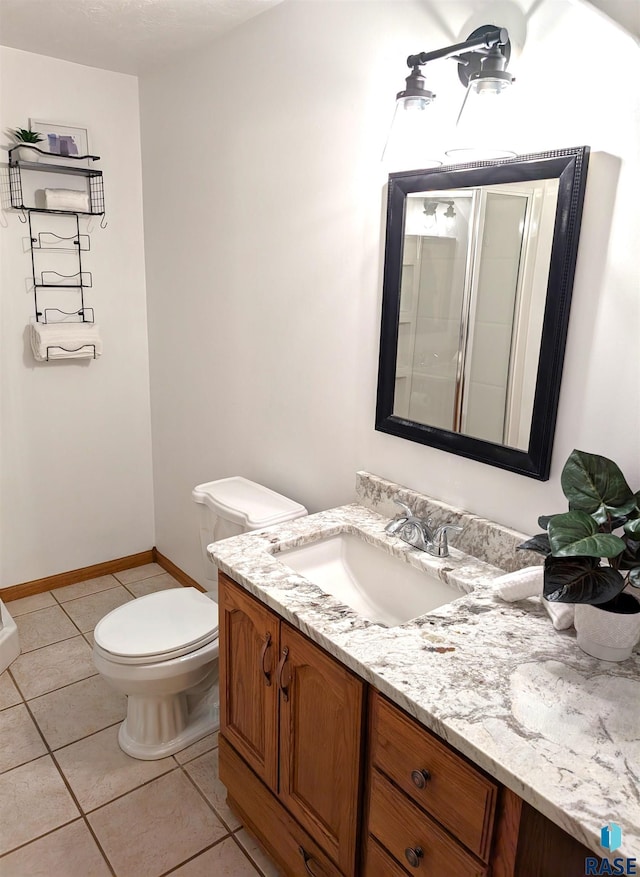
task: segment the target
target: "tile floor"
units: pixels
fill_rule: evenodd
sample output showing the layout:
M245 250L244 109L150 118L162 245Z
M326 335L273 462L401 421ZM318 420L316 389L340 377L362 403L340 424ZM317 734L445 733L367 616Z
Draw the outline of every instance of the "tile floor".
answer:
M110 610L141 595L179 585L159 565L152 564L98 578L6 604L19 629L22 653L0 677L0 876L11 877L159 877L170 874L181 877L278 877L279 872L225 804L225 790L218 778L217 733L170 757L146 762L130 758L117 747L117 728L125 713L125 698L114 692L97 674L91 658L92 632L97 621Z

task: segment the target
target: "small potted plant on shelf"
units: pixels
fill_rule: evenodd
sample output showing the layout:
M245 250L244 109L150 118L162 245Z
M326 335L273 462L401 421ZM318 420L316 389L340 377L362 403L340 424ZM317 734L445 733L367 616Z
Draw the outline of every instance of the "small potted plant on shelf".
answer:
M575 603L575 623L578 645L589 654L608 661L621 661L629 657L640 636L640 601L626 589L629 584L640 589L640 491L633 493L618 466L605 457L573 449L562 471L560 484L569 503L569 512L539 518L538 523L546 530L519 546L545 555L543 596L551 602Z
M38 161L40 157L40 153L35 149L31 148L36 144L44 140L43 136L38 132L23 128L11 129L11 134L19 147L18 156L21 160L28 161Z

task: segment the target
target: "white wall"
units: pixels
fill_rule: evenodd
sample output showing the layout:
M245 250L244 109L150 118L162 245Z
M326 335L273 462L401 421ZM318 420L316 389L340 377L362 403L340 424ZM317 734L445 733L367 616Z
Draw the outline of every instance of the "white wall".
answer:
M382 278L385 174L379 159L408 53L456 42L500 7L517 19L515 4L478 2L471 22L468 3L286 1L200 52L141 81L141 96L157 546L183 569L203 581L191 488L198 482L237 473L259 480L316 510L352 499L355 469L364 468L524 530L536 531L536 516L564 508L558 473L573 446L615 457L636 487L640 484L638 379L637 190L637 118L634 114L636 47L630 38L587 7L560 0L541 0L527 21L521 13L514 29L527 35L517 66L521 120L515 123L524 148L589 144L602 153L592 155L551 479L543 484L373 430ZM442 103L458 104L463 95L448 61L434 66L431 82ZM589 45L606 45L616 73L599 77L583 69Z
M0 228L2 295L1 368L2 427L1 494L2 587L150 549L154 543L153 509L139 123L138 84L135 77L103 71L2 47L0 51L0 127L26 126L30 117L88 128L90 150L102 156L108 225L104 231L94 219L91 246L83 267L93 272L94 288L86 291L85 305L94 306L104 345L104 356L96 361L36 364L25 343L25 328L33 314L33 297L26 284L32 268L25 240L26 232L15 211L3 209ZM6 155L3 151L3 202L6 206Z

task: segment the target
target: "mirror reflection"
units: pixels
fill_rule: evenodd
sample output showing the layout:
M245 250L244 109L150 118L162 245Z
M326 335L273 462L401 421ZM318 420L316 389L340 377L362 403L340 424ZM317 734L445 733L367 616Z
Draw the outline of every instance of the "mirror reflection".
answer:
M393 414L403 418L524 450L528 448L558 192L558 179L409 193L406 200Z
M549 473L590 148L576 147L503 160L396 173L389 176L376 423L377 430L543 480Z

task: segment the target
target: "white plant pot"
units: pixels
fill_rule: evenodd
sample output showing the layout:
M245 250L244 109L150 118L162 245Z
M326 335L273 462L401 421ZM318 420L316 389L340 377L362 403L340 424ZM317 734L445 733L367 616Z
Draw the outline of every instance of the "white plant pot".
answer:
M38 162L40 159L40 154L37 150L30 146L26 145L20 145L18 149L18 156L19 160L23 161Z
M575 624L578 644L583 651L592 656L606 661L617 662L625 660L631 656L633 648L640 639L640 612L633 614L616 613L588 604L575 604Z

